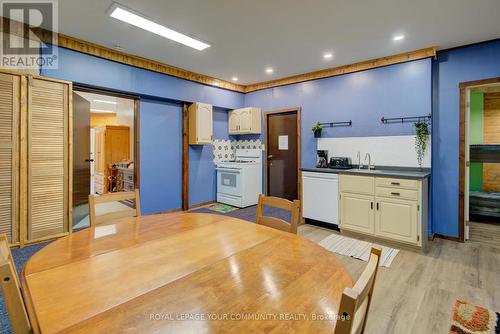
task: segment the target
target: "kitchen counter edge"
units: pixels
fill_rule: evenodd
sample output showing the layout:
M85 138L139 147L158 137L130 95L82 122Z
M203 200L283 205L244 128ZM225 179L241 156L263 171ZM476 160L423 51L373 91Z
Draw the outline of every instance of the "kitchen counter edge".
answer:
M418 170L406 169L400 168L402 169L378 169L369 171L365 169L360 170L356 168L350 169L342 169L320 168L301 168L301 171L306 172L331 173L335 174L354 175L374 176L403 178L422 179L429 177L432 172L428 169Z

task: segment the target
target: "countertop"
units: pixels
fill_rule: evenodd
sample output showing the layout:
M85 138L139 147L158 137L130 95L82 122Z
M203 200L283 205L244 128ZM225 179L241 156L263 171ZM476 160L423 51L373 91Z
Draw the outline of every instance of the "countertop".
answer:
M343 174L347 175L349 174L370 176L375 176L403 178L418 179L423 179L429 177L431 173L430 169L426 168L421 169L417 168L395 167L388 167L385 166L381 167L377 167L373 170L368 171L367 169L358 169L356 166L351 169L342 169L320 168L301 168L302 171L307 172L315 172L326 173Z

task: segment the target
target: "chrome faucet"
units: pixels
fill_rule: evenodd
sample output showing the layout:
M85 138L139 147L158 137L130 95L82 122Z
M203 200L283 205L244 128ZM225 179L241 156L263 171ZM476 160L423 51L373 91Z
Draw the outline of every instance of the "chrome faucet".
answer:
M363 165L361 163L361 154L359 150L357 154L358 162L358 169L362 169Z
M373 165L372 167L371 161L371 157L370 153L366 153L365 160L365 162L368 158L368 162L367 169L370 170L375 167Z

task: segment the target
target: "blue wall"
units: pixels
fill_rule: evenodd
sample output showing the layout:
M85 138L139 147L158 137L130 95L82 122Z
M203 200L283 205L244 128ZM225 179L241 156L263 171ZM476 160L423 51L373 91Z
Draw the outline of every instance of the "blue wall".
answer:
M500 40L491 42L440 52L436 61L433 62L433 106L434 110L433 125L433 182L432 191L434 195L433 200L432 212L434 233L458 237L458 215L459 135L459 83L469 81L485 79L500 76Z
M141 112L140 131L141 135L140 148L140 167L141 207L143 214L148 214L166 211L180 208L182 204L182 106L178 104L142 99L140 104Z
M253 106L268 110L298 106L302 107L302 167L314 167L316 156L316 141L310 128L317 122L343 121L352 120L352 127L325 128L322 136L329 137L408 135L414 133L412 124L381 124L381 117L417 116L431 114L431 59L416 61L313 81L268 89L250 93L245 96L245 106Z
M213 161L213 145L191 145L189 148L189 160L190 165L189 172L189 203L191 206L208 202L216 199L216 170ZM226 109L214 108L213 113L213 133L214 139L229 139L228 132L228 113Z
M55 70L41 69L41 75L54 78L72 81L76 83L100 87L106 89L117 90L141 96L141 130L140 134L141 152L140 170L142 206L145 214L161 212L181 207L181 144L182 132L180 131L182 112L180 105L162 102L166 99L174 101L205 102L221 108L232 109L242 107L244 99L243 94L205 85L122 64L62 48L59 48L59 68ZM190 160L190 193L191 205L215 200L215 170L212 161L212 150L210 146L197 147L191 146L189 154ZM227 138L227 113L221 109L214 111L214 129L216 137Z

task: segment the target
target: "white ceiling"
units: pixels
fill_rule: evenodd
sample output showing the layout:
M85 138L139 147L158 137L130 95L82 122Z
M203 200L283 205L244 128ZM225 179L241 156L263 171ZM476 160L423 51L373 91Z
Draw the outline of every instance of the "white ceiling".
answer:
M75 92L90 102L91 113L100 113L121 114L125 116L129 116L133 117L134 111L134 100L125 98L93 93L83 92ZM107 103L102 101L107 101Z
M443 49L493 39L500 37L500 0L306 0L120 0L120 3L145 15L157 22L180 32L210 43L211 47L203 51L198 51L144 31L109 17L106 13L113 0L59 0L59 32L109 47L120 45L126 52L162 62L167 64L230 81L233 76L237 76L240 84L255 83L337 66L432 46ZM402 42L393 42L392 37L397 34L403 34L407 37ZM333 59L326 61L322 56L326 51L335 53ZM265 73L265 67L273 67L276 71L271 75Z

